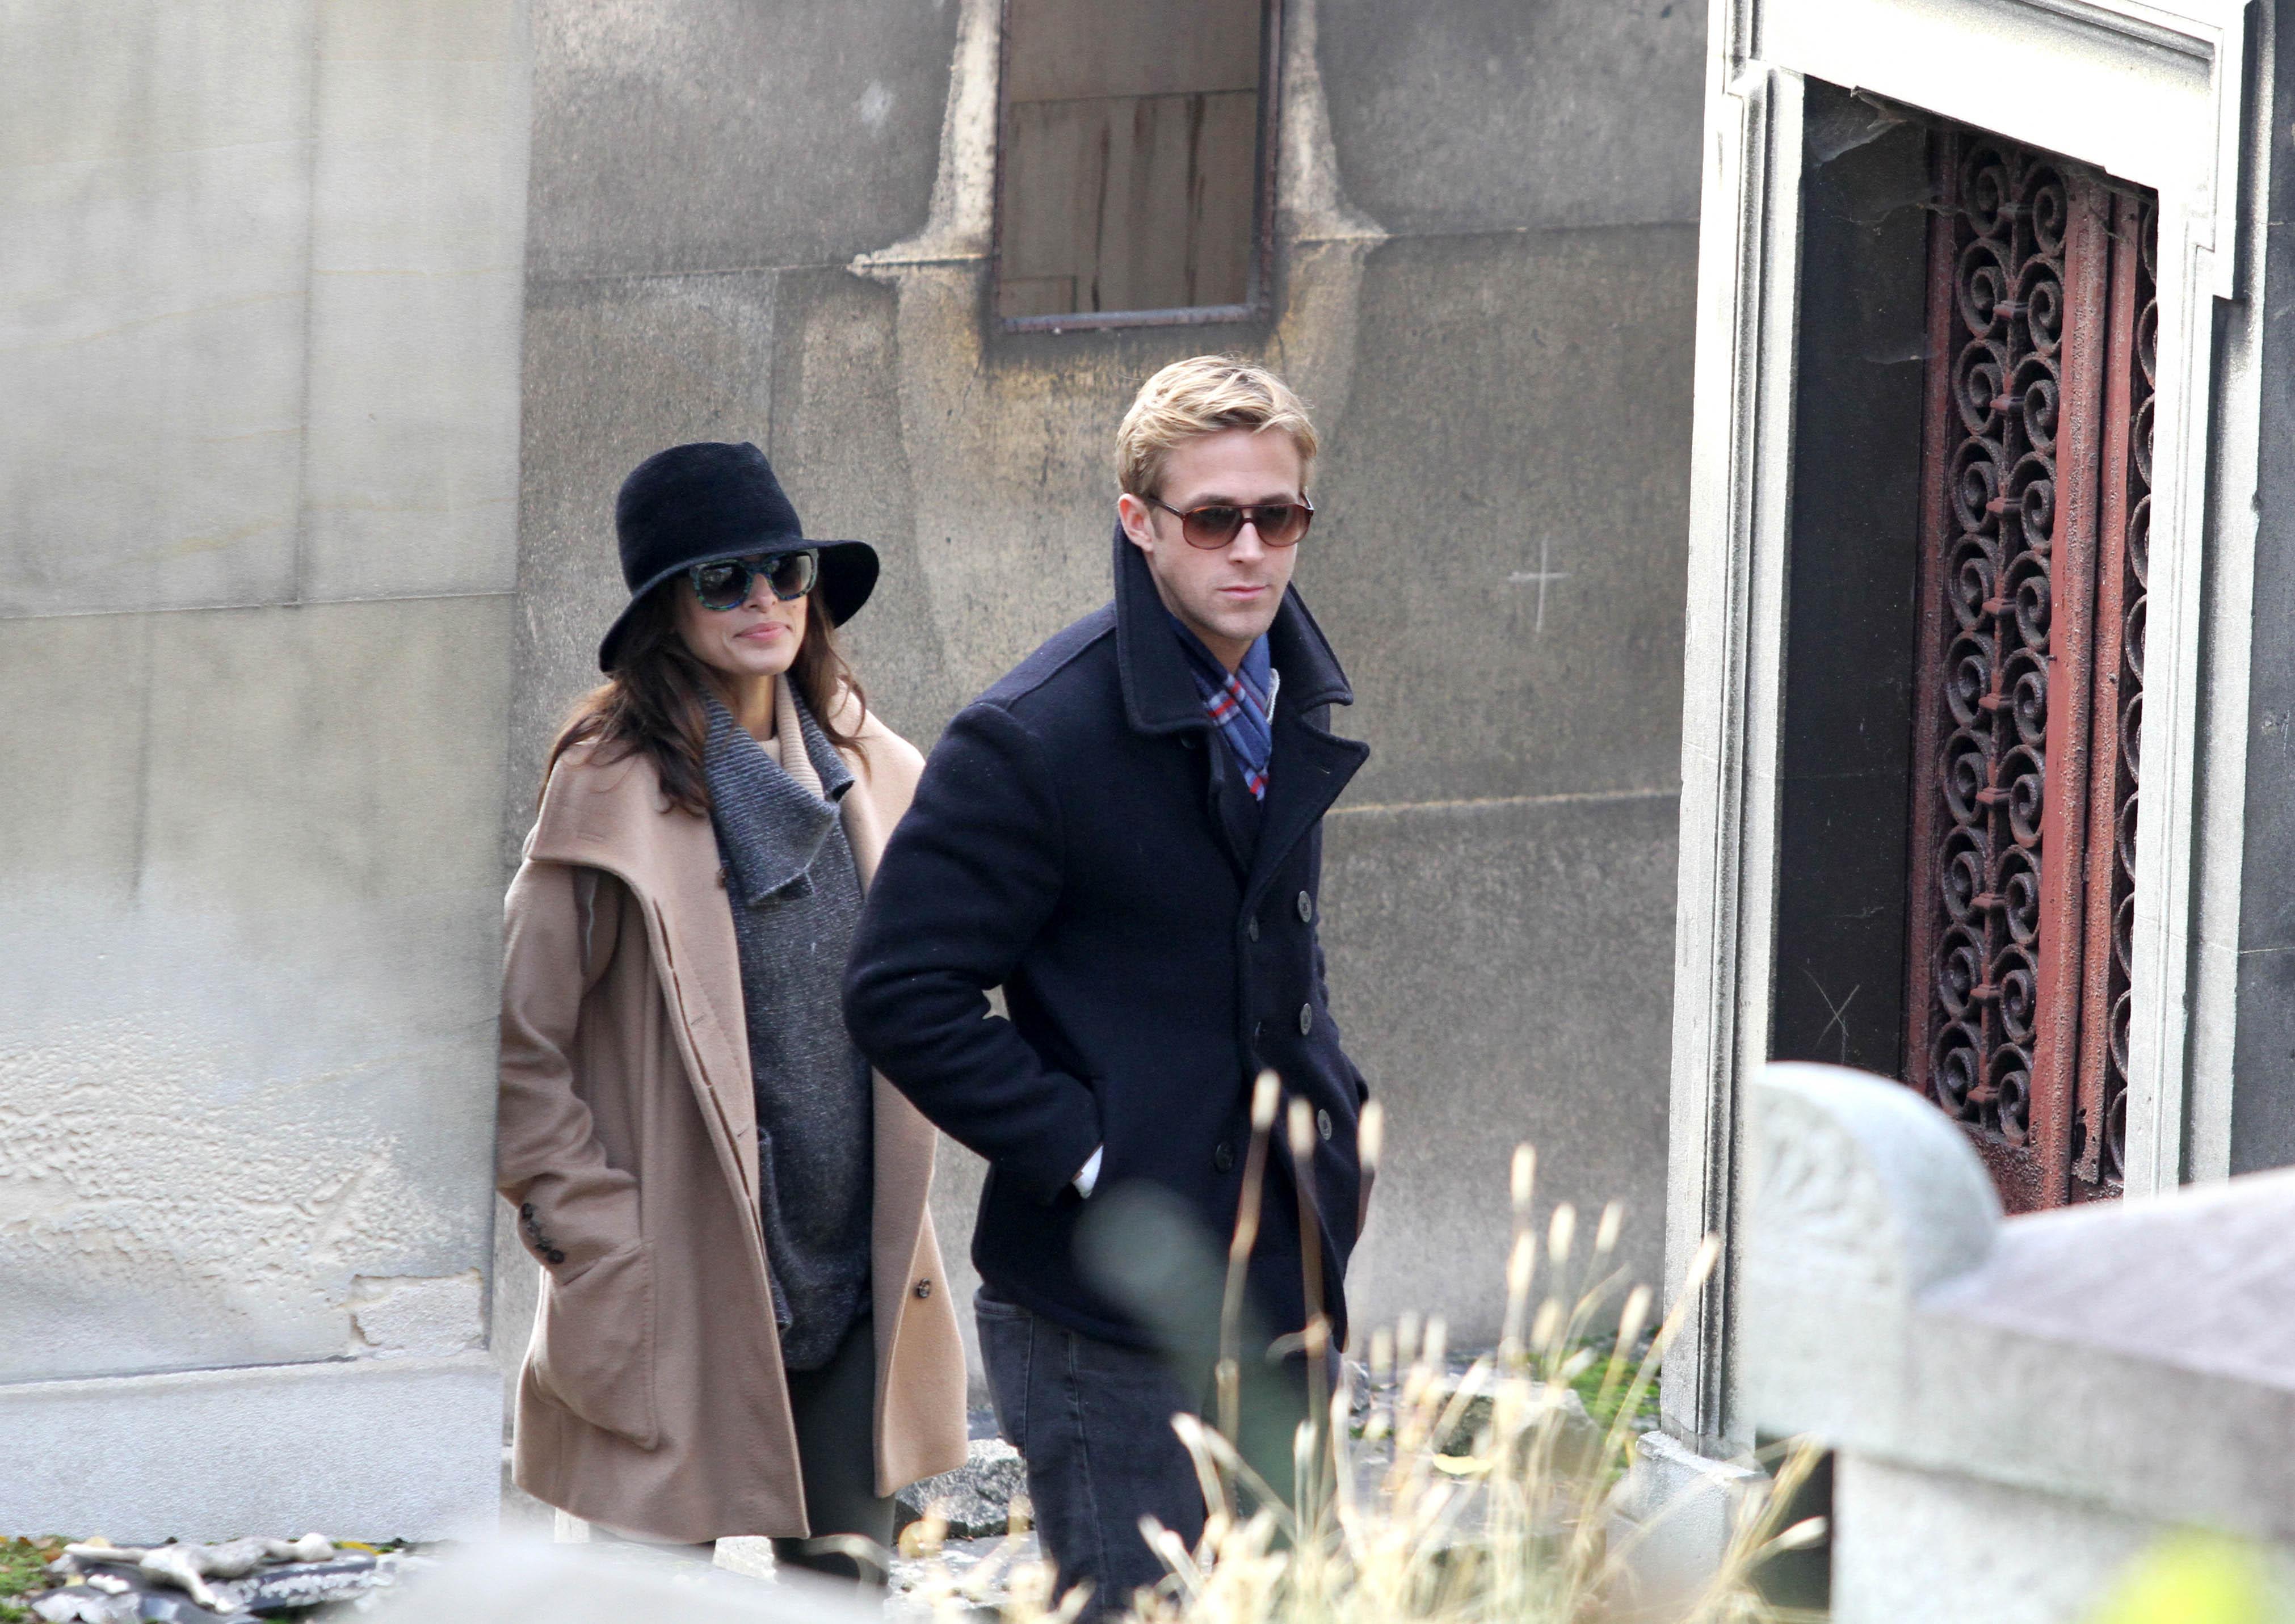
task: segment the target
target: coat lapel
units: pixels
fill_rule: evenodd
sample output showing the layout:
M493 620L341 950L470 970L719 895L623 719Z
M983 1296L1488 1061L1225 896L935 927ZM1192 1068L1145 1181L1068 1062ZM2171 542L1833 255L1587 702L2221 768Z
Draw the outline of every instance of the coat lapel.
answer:
M1254 907L1293 847L1329 808L1369 755L1367 745L1332 735L1320 723L1331 704L1352 704L1352 691L1327 640L1295 588L1287 589L1269 634L1272 660L1280 678L1268 792L1255 848L1247 868L1219 804L1219 789L1232 766L1171 629L1144 556L1117 526L1114 539L1118 667L1129 724L1145 734L1194 731L1207 757L1208 814L1221 845L1246 877L1246 909Z
M900 1327L911 1297L937 1142L935 1127L881 1073L872 1071L873 1164L871 1302L878 1332L874 1405L881 1441L886 1405L896 1379L894 1357L902 1346ZM872 884L886 843L913 795L916 772L888 747L872 753L843 752L856 778L853 788L840 803L844 824L863 894ZM861 729L864 742L880 730L871 718ZM923 1283L925 1290L947 1289L945 1279ZM880 1454L880 1477L886 1472Z
M639 755L608 764L584 762L562 793L547 796L527 853L533 859L593 867L617 876L638 899L647 924L656 973L672 1008L679 1044L726 1177L753 1212L756 1204L755 1102L740 996L738 951L710 821L666 805L650 761Z
M928 1188L936 1146L935 1129L880 1073L872 1073L875 1122L872 1304L880 1326L895 1327L911 1286L908 1273L921 1224L924 1192ZM842 804L845 828L863 892L870 885L892 826L906 805L907 793L883 781L866 757L845 752L857 782ZM880 1359L879 1394L889 1373ZM897 807L880 804L885 800L897 801Z
M1244 906L1246 914L1255 910L1294 847L1327 811L1370 754L1367 744L1334 736L1295 710L1287 711L1278 703L1263 823L1246 889Z

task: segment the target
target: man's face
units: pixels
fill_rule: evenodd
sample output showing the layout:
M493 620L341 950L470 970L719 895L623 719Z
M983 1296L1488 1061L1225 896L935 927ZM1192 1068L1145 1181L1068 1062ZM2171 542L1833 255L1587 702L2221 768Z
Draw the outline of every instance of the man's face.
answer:
M1230 543L1215 550L1193 547L1183 537L1179 515L1128 493L1119 498L1119 514L1126 536L1144 553L1162 601L1230 670L1273 622L1292 575L1297 546L1267 547L1254 525L1245 524ZM1180 512L1208 505L1246 506L1302 502L1304 473L1296 446L1284 431L1229 428L1182 442L1166 455L1158 498Z

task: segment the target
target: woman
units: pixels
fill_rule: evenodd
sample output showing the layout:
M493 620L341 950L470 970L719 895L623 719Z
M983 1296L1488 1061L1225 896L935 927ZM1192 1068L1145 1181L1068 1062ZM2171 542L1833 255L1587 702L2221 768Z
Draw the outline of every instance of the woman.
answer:
M921 757L870 714L832 635L870 595L878 563L864 543L807 541L764 456L752 445L695 444L658 453L628 477L616 507L623 572L633 595L600 649L607 681L581 702L553 747L537 820L508 897L497 1179L546 1278L517 1401L515 1481L537 1498L609 1530L670 1542L770 1534L784 1560L852 1575L852 1558L805 1544L841 1534L889 1544L895 1490L965 1459L963 1355L927 1205L934 1131L857 1054L843 1025L837 991L862 889L917 781Z

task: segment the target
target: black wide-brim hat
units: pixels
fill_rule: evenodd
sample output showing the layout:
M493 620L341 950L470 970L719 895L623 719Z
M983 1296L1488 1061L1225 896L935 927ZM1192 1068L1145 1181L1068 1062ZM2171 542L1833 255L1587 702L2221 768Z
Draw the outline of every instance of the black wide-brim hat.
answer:
M872 546L860 541L809 539L764 453L754 444L703 443L677 445L649 456L626 477L617 498L616 520L623 574L632 597L600 641L600 668L611 673L641 602L655 589L693 566L777 551L817 550L820 556L817 597L833 625L842 625L866 603L878 577L879 561Z

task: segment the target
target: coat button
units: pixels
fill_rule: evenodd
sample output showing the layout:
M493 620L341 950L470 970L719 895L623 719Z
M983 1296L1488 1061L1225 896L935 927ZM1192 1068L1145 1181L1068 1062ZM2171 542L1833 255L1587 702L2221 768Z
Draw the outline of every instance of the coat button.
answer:
M553 1265L564 1264L567 1256L562 1250L552 1248L547 1252L546 1256L549 1262Z
M932 1290L932 1283L928 1277L918 1281L913 1288L915 1296L920 1300L929 1299ZM1325 1136L1328 1138L1327 1131Z
M1317 1129L1321 1138L1327 1141L1332 1139L1334 1130L1333 1121L1327 1110L1319 1108L1315 1118Z
M1221 1140L1216 1144L1213 1155L1213 1165L1219 1172L1225 1173L1232 1170L1234 1163L1233 1152L1229 1141Z
M1254 915L1248 918L1246 923L1246 934L1249 940L1254 943L1258 942L1262 933L1258 918Z
M1300 919L1303 922L1311 922L1313 918L1314 905L1312 900L1308 893L1303 890L1296 898L1296 907Z
M1302 1004L1298 1019L1300 1032L1303 1036L1311 1033L1313 1023L1313 1012L1311 1004Z

